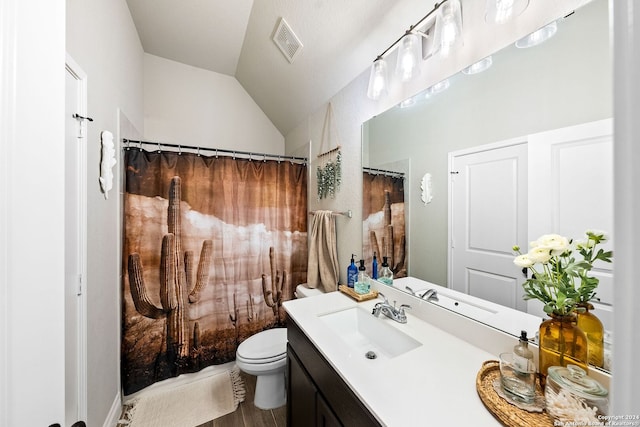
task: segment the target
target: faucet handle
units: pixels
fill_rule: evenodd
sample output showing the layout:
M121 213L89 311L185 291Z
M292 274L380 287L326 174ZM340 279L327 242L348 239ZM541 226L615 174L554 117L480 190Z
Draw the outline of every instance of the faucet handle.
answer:
M385 303L388 303L388 301L386 297L382 292L378 292L378 296L383 298Z
M407 309L411 309L411 306L407 304L402 304L401 306L400 304L399 310L401 314L404 314L404 310Z

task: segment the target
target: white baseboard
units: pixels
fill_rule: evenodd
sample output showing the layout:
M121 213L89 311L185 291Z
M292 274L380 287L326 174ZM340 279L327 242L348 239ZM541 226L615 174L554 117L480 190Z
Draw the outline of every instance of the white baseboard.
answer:
M103 427L116 427L121 415L122 407L121 397L119 392L115 397L109 413L106 418L104 424L103 422Z

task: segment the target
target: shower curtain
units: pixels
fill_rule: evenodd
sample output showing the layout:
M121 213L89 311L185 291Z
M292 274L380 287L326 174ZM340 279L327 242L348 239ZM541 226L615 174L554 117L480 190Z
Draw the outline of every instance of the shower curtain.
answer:
M208 157L197 154L126 149L122 268L122 319L121 370L124 395L131 394L157 381L233 360L237 346L250 335L269 328L284 326L286 318L281 303L292 298L295 284L306 282L307 258L307 166L286 161L256 160L218 156Z
M363 171L363 256L364 262L370 272L374 251L378 260L378 265L381 266L384 257L388 257L388 263L394 274L394 278L407 277L407 249L405 229L404 176L391 176Z

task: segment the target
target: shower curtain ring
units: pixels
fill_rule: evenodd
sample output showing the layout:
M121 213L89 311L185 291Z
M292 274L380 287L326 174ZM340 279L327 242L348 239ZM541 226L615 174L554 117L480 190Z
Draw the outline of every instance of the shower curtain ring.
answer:
M158 149L157 152L160 153L161 151L161 147L159 141L157 144Z
M181 149L181 145L179 143L178 146L178 155L181 155L182 153Z
M215 157L217 160L218 156L218 150L216 147L215 153Z
M266 154L263 154L263 163L266 162Z
M142 151L142 141L138 141L138 145L139 151Z
M200 147L197 147L197 155L199 158L200 154Z
M236 158L236 153L237 152L233 151L233 156L232 157L234 161Z

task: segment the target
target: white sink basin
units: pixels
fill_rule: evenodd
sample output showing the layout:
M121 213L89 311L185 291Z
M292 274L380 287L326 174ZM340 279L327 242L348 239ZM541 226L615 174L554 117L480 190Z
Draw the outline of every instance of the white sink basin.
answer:
M387 323L394 321L386 318L377 318L368 311L358 307L348 309L317 316L326 325L348 346L353 350L356 357L361 356L366 359L367 352L373 352L377 359L386 359L393 358L418 347L423 344Z

